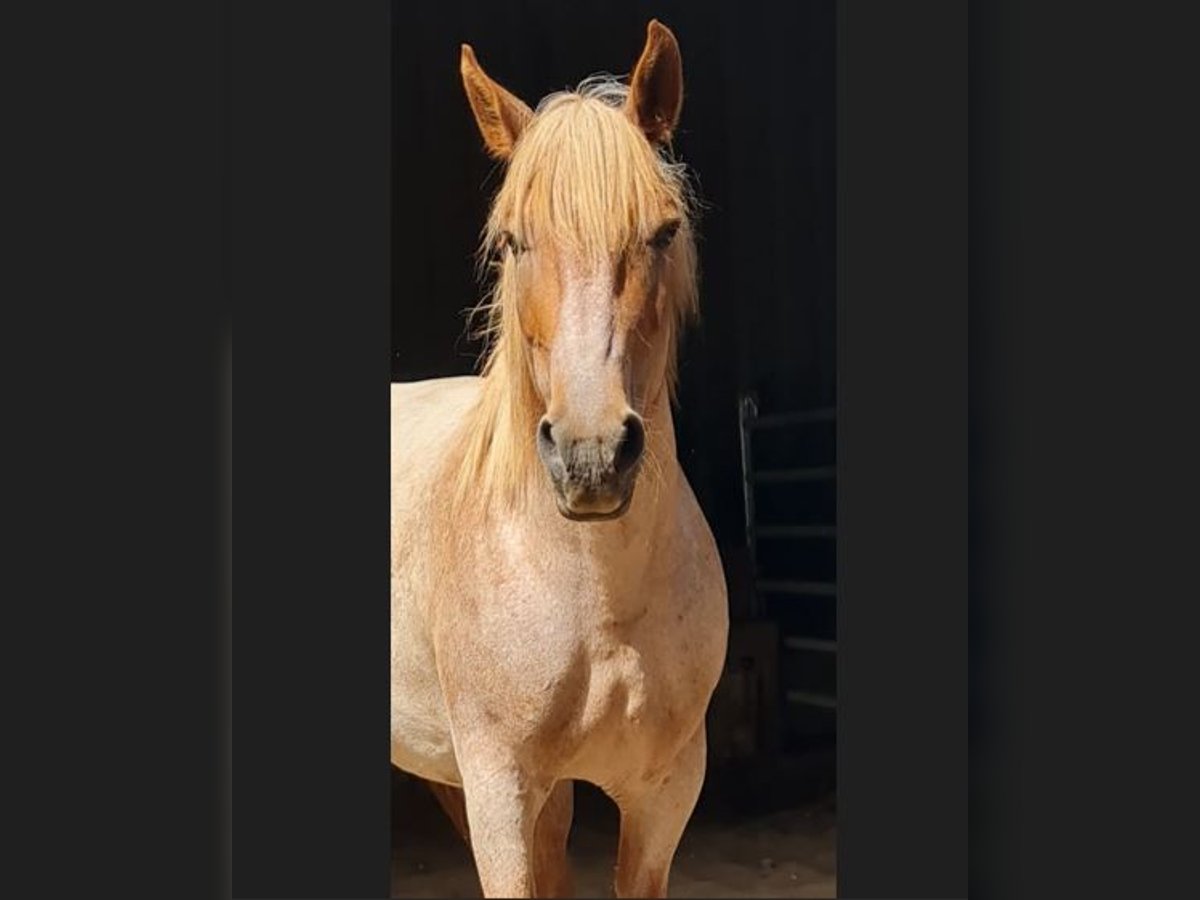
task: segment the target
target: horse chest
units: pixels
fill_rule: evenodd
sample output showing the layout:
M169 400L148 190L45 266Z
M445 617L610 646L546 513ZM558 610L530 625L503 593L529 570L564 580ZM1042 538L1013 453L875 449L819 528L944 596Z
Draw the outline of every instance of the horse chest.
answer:
M584 564L578 556L559 554L530 555L521 530L516 536L500 528L470 573L487 573L492 580L465 588L455 616L444 620L439 631L441 668L450 704L463 732L476 731L493 743L510 746L536 766L549 766L572 777L610 785L629 783L671 759L699 725L724 654L724 600L719 568L710 573L709 559L684 560L670 566L640 566L638 576L615 579ZM694 584L698 569L709 581Z
M687 675L684 661L667 654L657 653L650 647L628 643L614 642L599 648L592 657L590 687L581 718L584 739L602 746L612 745L627 751L633 747L676 742L680 731L692 717L703 698L686 691Z
M647 708L653 698L657 700L658 691L653 691L653 680L640 653L630 645L610 645L599 650L591 663L592 669L591 687L584 712L584 726L605 723L636 725L644 721Z
M508 685L506 703L495 707L531 744L558 747L564 756L583 755L672 739L705 700L698 692L686 690L689 679L685 661L665 652L665 648L614 639L574 642L569 650L546 640L538 654L531 653L534 641L507 659L507 672L499 679Z

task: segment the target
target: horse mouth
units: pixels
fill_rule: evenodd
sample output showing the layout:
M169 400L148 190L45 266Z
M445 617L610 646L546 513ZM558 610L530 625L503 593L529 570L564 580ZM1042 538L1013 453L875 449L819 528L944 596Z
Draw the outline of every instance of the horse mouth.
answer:
M588 498L583 502L568 503L560 492L556 492L556 497L558 509L561 515L572 521L581 522L597 522L614 520L623 516L631 504L633 493L632 486L624 493L623 497L615 507L606 510L596 499Z

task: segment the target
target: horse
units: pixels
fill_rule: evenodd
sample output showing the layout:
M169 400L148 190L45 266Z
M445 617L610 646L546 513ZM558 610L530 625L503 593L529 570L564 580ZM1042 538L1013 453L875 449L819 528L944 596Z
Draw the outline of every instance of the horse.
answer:
M666 897L670 866L701 789L706 767L705 714L724 665L728 633L726 584L714 537L677 459L673 421L678 340L697 310L695 202L686 171L670 150L684 96L680 50L673 32L654 19L630 78L594 76L531 107L486 75L470 45L461 45L460 76L484 146L503 174L483 230L480 253L493 285L479 306L488 338L480 374L391 385L391 763L429 782L469 844L484 897L568 897L574 888L566 851L577 779L599 786L620 809L620 829L613 888L617 897Z

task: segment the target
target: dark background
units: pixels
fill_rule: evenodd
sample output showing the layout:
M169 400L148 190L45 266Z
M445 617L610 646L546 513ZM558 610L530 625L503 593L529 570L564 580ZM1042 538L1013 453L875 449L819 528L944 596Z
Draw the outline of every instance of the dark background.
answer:
M232 839L217 813L217 695L218 514L213 437L223 336L236 305L239 339L238 805L234 892L241 897L366 897L386 894L388 766L366 762L386 755L386 601L386 497L377 489L387 464L389 108L390 14L383 4L274 5L244 3L147 5L135 18L89 7L66 29L57 6L13 47L22 90L14 94L8 211L14 222L8 310L9 517L22 526L7 562L21 595L9 605L7 660L21 689L11 694L18 771L6 800L25 828L9 874L32 896L59 896L71 886L119 883L126 896L217 896L217 844ZM1196 756L1187 673L1195 630L1183 626L1195 577L1184 478L1194 478L1193 386L1178 368L1193 358L1194 330L1175 324L1196 292L1187 195L1197 153L1190 118L1194 34L1178 5L1148 14L1042 0L970 4L972 565L972 717L979 743L971 771L971 896L1167 896L1192 880L1188 796ZM840 713L839 864L847 897L963 896L964 830L960 589L930 580L957 555L962 516L948 515L941 498L961 499L963 408L950 388L962 375L962 290L925 273L962 270L967 11L962 4L842 0L839 5L839 250L850 278L839 285L839 467L844 468L839 563L856 576L843 594ZM894 395L907 395L905 433L919 435L926 468L896 470ZM929 574L897 604L895 554L911 554ZM879 493L915 483L904 529L875 521L893 498ZM937 676L917 678L914 657ZM939 379L917 377L923 360Z

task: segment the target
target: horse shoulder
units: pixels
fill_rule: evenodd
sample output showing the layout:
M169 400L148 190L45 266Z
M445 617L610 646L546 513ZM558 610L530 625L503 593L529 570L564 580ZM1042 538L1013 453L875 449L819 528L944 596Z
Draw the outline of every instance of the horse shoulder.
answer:
M438 514L441 508L430 502L431 489L456 441L464 428L470 410L479 398L480 380L472 376L391 384L390 489L393 577L397 576L398 563L407 562L405 549L418 545L421 535L429 531L430 517Z
M728 632L728 599L724 572L714 535L689 485L684 481L681 493L679 518L671 578L675 601L671 607L669 624L682 651L680 660L687 673L687 678L705 705L720 675L726 656Z
M428 478L436 468L436 462L445 457L451 442L462 430L469 411L477 403L480 393L481 379L470 376L391 384L391 408L390 457L393 492Z
M728 606L724 571L714 535L688 482L681 475L681 486L674 573L677 588L687 596L703 598L709 607L719 606L723 610Z
M393 763L419 775L451 782L457 777L444 698L435 665L436 655L429 620L439 564L432 520L442 511L429 497L444 459L478 395L478 378L449 378L391 385L391 670Z

